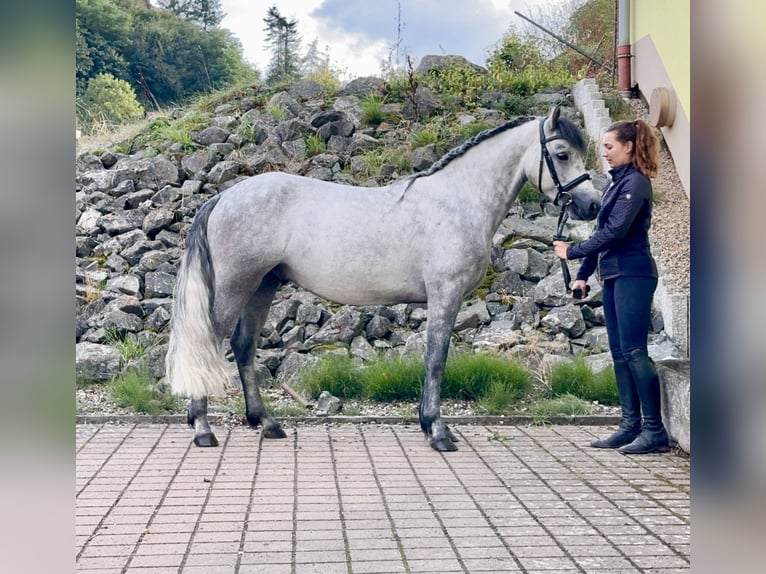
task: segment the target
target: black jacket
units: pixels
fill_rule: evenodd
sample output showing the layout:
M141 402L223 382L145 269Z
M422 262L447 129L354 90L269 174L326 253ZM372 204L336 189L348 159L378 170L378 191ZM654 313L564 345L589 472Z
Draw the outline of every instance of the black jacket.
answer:
M629 163L611 170L612 182L604 193L596 230L590 238L581 243L568 246L567 259L585 258L575 278L586 281L598 265L600 276L602 280L623 276L640 276L657 277L657 270L655 262L651 254L648 235L651 220L652 206L652 189L650 180L638 171L633 164Z

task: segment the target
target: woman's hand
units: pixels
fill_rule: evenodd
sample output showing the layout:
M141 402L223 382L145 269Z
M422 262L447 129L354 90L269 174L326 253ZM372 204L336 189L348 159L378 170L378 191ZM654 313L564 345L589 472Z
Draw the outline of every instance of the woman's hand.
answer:
M579 287L581 295L582 293L581 299L585 299L587 296L587 285L586 281L582 280L576 280L572 286L572 290L574 294Z
M556 256L563 260L567 260L567 250L569 246L569 242L559 241L554 241L553 243L554 249Z

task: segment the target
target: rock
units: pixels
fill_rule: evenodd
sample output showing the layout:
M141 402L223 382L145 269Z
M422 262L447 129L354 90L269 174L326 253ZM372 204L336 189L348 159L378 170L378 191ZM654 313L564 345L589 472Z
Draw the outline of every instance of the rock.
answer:
M215 126L211 126L204 129L195 135L192 139L197 143L204 146L209 146L214 143L225 143L231 132L220 127Z
M101 382L110 380L120 372L121 356L119 351L115 348L107 345L85 342L76 344L76 375L84 380Z
M332 395L327 391L322 391L322 392L317 400L313 414L316 416L326 416L335 414L341 410L341 403L340 399Z
M452 67L468 67L479 72L486 73L486 69L469 61L465 57L458 55L426 55L420 61L414 72L418 74L426 74L436 72L437 74Z

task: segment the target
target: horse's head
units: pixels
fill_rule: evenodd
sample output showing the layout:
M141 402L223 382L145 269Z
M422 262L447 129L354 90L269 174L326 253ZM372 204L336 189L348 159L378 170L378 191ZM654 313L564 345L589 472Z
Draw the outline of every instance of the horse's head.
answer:
M586 152L586 142L581 131L574 123L560 115L560 107L556 106L548 116L539 120L539 142L529 150L526 163L527 179L557 205L565 205L573 219L591 220L596 217L600 208L600 194L594 187L584 165L584 156ZM537 162L531 156L536 156Z

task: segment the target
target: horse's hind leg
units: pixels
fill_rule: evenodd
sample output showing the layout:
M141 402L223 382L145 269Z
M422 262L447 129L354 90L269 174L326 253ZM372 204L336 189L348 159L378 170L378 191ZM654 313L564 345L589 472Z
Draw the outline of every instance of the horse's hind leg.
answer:
M189 426L194 428L194 444L199 447L215 447L219 444L214 434L210 428L207 418L207 396L200 399L192 399L187 412L187 422Z
M263 279L258 289L245 306L234 330L231 340L231 346L234 353L242 384L246 407L246 418L249 425L254 427L261 425L263 429L262 433L265 438L282 438L286 436L280 426L267 411L261 397L260 390L261 376L254 366L258 337L266 319L275 292L279 284L279 280L270 272Z

